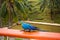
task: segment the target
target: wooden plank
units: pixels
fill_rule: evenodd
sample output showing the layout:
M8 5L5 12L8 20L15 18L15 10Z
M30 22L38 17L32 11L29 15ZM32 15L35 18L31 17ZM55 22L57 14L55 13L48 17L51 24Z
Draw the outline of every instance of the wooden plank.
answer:
M60 26L60 24L54 23L52 23L40 22L28 21L23 21L25 22L37 24L49 25L54 26Z

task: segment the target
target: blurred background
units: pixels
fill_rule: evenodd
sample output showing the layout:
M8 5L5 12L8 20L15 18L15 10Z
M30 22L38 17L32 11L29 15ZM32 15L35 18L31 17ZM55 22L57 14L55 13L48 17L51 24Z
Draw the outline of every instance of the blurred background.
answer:
M22 29L21 25L17 25L13 26L13 24L17 23L19 20L28 21L42 22L53 23L55 23L60 24L60 0L0 0L0 27L3 28L1 27L6 27L14 29L22 30ZM60 34L60 26L52 26L48 25L36 24L32 24L31 22L31 25L33 25L44 30L46 30L50 32L59 32ZM17 40L17 39L16 38L16 40ZM19 40L19 39L18 38L18 40Z

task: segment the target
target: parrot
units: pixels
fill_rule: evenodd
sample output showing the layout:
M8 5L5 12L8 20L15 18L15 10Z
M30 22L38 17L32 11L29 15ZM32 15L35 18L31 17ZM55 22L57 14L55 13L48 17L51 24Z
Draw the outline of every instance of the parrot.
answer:
M39 31L44 31L42 30L41 30L38 28L28 23L26 23L22 21L20 22L22 27L24 30L25 31L30 31L28 32L36 30Z

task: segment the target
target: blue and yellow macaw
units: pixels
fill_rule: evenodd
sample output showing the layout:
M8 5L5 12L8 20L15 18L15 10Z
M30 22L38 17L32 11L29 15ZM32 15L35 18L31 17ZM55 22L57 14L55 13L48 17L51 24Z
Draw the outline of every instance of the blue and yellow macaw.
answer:
M33 30L34 31L35 30L39 31L37 30L41 30L36 27L28 23L26 23L22 21L20 22L22 26L22 27L24 30L25 32L25 30L29 31L29 32Z

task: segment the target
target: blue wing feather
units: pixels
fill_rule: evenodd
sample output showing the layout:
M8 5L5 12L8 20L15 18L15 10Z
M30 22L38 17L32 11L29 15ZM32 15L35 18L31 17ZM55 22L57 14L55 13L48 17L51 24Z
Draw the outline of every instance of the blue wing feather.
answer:
M22 26L22 28L26 29L24 30L29 29L28 25L25 24L27 23L23 23Z
M27 23L23 23L22 26L24 29L34 30L38 30L37 27L31 25Z
M38 29L38 28L28 23L26 23L22 22L22 27L24 30L28 30L26 29L30 30L34 30L45 31L45 30Z

